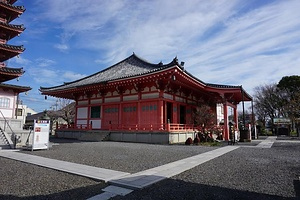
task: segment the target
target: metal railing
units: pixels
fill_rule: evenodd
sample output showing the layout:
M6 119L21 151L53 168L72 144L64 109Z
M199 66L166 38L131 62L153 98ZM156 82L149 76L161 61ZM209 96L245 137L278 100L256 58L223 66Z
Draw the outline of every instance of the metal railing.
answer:
M4 120L4 127L1 129L5 132L7 126L9 128L12 134L11 136L11 140L13 144L13 147L16 148L17 137L15 133L12 129L9 123L8 122L8 121L5 117L1 110L0 111L1 115ZM6 139L9 141L9 140L7 137Z

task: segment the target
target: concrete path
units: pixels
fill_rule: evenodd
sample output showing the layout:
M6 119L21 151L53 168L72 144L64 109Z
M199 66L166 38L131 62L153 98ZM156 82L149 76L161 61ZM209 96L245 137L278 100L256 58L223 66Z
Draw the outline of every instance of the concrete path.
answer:
M14 150L15 151L9 150L0 150L0 156L3 157L28 163L29 163L44 167L57 170L66 172L90 178L107 182L113 179L117 179L130 174L129 173L112 170L109 169L99 168L91 166L62 161L48 158L32 155L21 153L19 153Z
M125 188L114 186L109 186L101 190L104 191L104 192L98 195L92 197L87 200L107 200L118 195L123 196L124 196L132 192L133 190Z
M256 146L256 147L263 148L271 148L274 142L276 141L277 137L278 136L270 136L268 137Z
M155 183L167 178L174 176L208 161L238 148L238 146L228 146L220 148L211 151L194 156L180 160L170 163L157 167L143 171L117 179L109 181L109 183L115 185L131 189L141 189Z

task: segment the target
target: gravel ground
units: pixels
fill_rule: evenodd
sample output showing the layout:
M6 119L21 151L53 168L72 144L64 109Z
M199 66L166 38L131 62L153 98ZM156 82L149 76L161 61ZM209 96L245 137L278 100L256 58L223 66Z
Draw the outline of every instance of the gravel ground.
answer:
M60 145L55 145L48 151L43 150L39 151L22 151L22 153L26 153L61 160L82 164L125 172L134 173L169 163L175 161L219 148L219 147L192 146L180 145L159 145L135 143L105 142L82 142L75 140L53 140L53 142Z
M242 147L171 178L160 182L142 190L135 191L123 197L119 196L113 199L143 199L147 200L174 199L294 199L300 199L300 143L276 142L271 149L252 148ZM95 166L133 173L147 169L218 148L213 147L175 145L155 145L132 143L102 142L83 142L67 140L56 141L60 145L55 145L48 151L24 151L26 153ZM106 187L106 183L94 181L90 179L32 165L0 157L0 199L85 199L101 193L101 189Z
M203 164L185 172L164 181L158 183L140 191L136 191L124 197L116 197L113 199L140 199L147 200L153 199L157 200L164 199L239 199L253 199L257 200L264 199L300 199L300 145L296 143L275 143L271 149L247 148L240 148Z
M18 200L35 199L33 200L46 199L64 200L68 199L85 199L101 193L101 189L107 186L107 184L82 177L45 168L0 157L0 200Z

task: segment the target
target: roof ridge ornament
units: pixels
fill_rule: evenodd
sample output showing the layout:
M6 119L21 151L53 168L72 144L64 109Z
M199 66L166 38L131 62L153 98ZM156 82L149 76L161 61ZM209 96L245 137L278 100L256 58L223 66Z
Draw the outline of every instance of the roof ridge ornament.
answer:
M177 54L176 57L172 60L177 63L178 61Z

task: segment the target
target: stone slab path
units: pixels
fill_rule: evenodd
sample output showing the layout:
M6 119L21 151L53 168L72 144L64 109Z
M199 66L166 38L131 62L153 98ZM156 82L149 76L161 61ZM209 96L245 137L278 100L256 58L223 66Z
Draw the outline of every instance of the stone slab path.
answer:
M117 179L127 175L129 175L129 173L112 170L85 165L69 162L58 160L43 157L32 155L20 153L10 150L1 150L0 152L0 156L3 157L28 163L48 168L66 172L90 178L107 182L113 179Z

